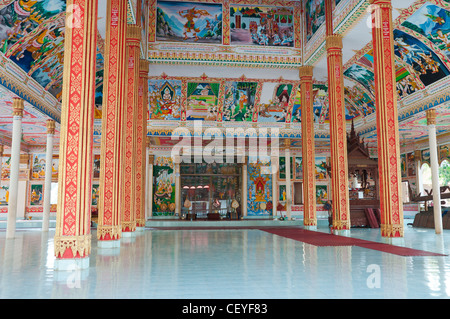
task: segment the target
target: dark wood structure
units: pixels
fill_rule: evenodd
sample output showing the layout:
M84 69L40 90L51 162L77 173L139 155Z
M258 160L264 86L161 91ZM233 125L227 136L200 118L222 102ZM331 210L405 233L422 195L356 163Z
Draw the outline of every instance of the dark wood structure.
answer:
M380 203L379 196L378 162L371 158L367 147L364 143L364 139L361 140L359 136L355 131L353 123L351 131L347 136L348 158L349 186L350 214L351 227L377 227L368 220L373 219L372 211L380 225L379 214Z

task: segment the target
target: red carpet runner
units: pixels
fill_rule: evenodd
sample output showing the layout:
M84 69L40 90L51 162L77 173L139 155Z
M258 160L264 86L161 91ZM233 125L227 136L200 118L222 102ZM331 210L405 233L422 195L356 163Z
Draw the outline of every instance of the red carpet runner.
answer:
M324 247L327 246L355 246L370 249L401 256L445 256L447 255L409 248L380 243L348 237L330 234L314 231L309 231L301 228L281 227L277 227L275 228L260 228L260 230L276 235L302 242L316 246Z

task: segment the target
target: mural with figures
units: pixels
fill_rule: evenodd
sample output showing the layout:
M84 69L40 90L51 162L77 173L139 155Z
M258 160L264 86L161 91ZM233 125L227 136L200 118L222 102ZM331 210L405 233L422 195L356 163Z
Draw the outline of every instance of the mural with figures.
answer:
M272 175L270 169L270 161L264 162L261 160L257 160L259 161L252 163L251 160L248 164L248 196L247 200L248 210L247 212L248 216L264 216L272 214Z
M181 81L173 80L149 80L149 120L180 120L181 102L181 88L182 84Z
M325 20L325 0L307 0L305 5L306 29L306 41L310 40L320 27L324 24Z
M184 42L193 43L213 43L220 44L222 41L222 4L203 3L164 1L158 1L157 10L156 35L158 41Z
M255 101L258 84L257 82L244 82L230 81L225 83L225 90L223 120L226 121L252 121L255 105Z
M64 36L66 1L62 0L44 0L40 1L13 1L0 9L0 49L3 54L14 62L25 72L34 79L44 88L59 99L62 88L62 73L64 53Z
M175 180L174 165L171 157L155 156L153 170L154 183L153 188L153 216L170 216L174 214L175 210Z
M278 46L290 47L294 46L294 23L293 18L294 12L293 8L287 7L248 6L231 6L230 11L230 20L231 44L236 45Z
M219 95L220 83L199 83L196 82L192 83L188 83L187 90L187 97L188 101L186 114L187 120L201 120L214 121L217 119L218 107Z
M285 122L289 111L289 107L291 99L291 93L294 88L292 84L280 84L275 87L272 100L267 104L261 105L259 108L259 116L258 120L261 122Z

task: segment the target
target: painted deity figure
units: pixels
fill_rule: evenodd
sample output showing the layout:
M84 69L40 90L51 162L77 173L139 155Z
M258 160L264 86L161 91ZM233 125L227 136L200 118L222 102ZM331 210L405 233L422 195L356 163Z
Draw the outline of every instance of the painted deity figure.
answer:
M185 32L183 33L185 37L184 36L184 40L188 40L188 36L187 34L192 32L193 38L194 36L194 41L198 41L199 39L196 33L201 32L199 28L195 26L195 22L194 19L198 19L202 17L202 16L206 16L211 15L205 10L197 10L195 6L193 8L186 10L180 11L178 12L180 16L187 19L187 21L184 27Z

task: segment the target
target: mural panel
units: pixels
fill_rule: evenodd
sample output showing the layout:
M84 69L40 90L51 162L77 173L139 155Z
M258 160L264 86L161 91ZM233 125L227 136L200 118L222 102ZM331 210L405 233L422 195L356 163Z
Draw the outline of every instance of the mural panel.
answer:
M174 214L175 210L175 180L174 165L171 157L156 156L153 169L154 184L153 189L154 190L153 197L153 216L170 216Z
M426 3L421 7L402 23L402 25L422 35L435 44L448 56L450 57L450 12L436 5L430 3Z
M40 1L14 1L4 7L0 11L0 49L5 56L10 59L33 78L42 86L58 98L60 97L63 62L65 13L66 9L66 2L63 0L44 0Z
M424 44L417 39L406 33L395 28L394 33L394 46L395 54L405 62L411 65L418 76L425 86L429 85L441 79L450 74L449 70L444 66L442 62L434 52Z
M248 163L248 200L247 198L248 211L247 212L248 216L260 216L271 215L272 195L272 174L263 174L263 167L270 166L270 161L264 162L260 160L255 163Z
M259 113L258 122L285 122L289 110L288 110L290 103L291 95L293 88L293 84L280 84L275 87L275 89L272 100L269 104L263 105L260 106Z
M258 83L256 82L232 82L226 82L225 87L225 97L223 109L223 121L252 121L255 105L256 94Z
M181 89L182 83L178 80L149 80L149 119L154 120L179 120L181 111Z
M230 11L230 20L231 44L236 45L278 46L294 47L294 22L293 20L294 12L293 8L287 7L244 6L231 6Z
M188 120L204 120L213 121L217 120L218 104L220 83L196 83L188 83L187 90L187 99L188 99L186 116Z
M156 36L157 41L185 42L190 43L209 43L222 44L222 5L220 4L189 2L159 1L157 7Z
M307 0L305 5L306 29L306 40L309 41L319 28L325 21L325 0Z

